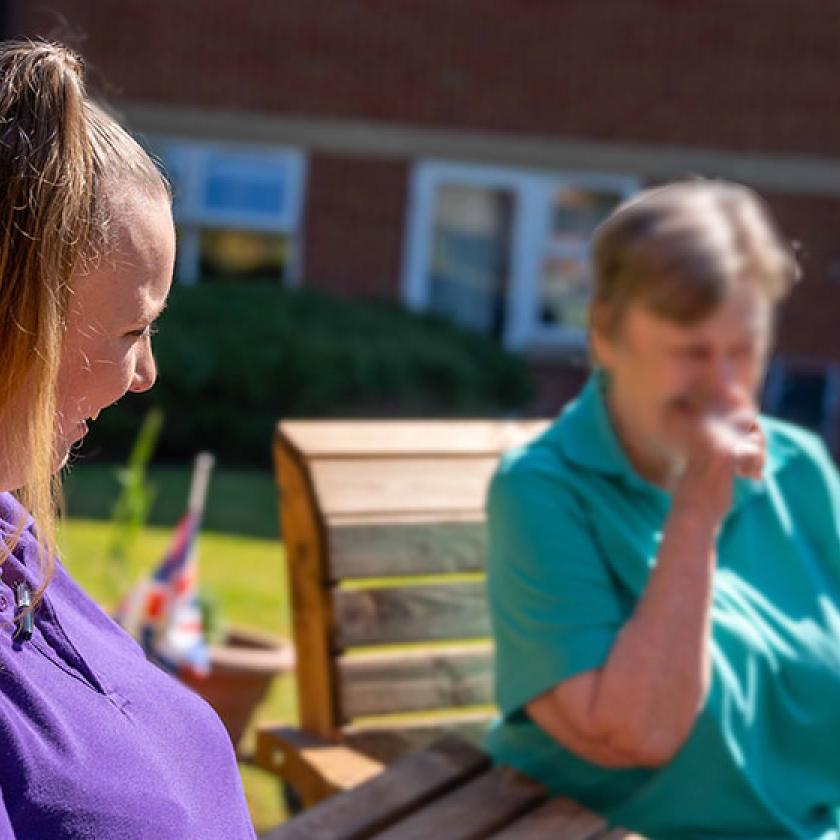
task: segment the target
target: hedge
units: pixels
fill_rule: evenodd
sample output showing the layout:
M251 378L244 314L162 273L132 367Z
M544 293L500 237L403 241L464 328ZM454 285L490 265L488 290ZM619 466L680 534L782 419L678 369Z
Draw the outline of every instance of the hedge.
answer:
M156 387L144 395L127 395L120 403L104 412L90 432L84 451L89 457L123 460L145 412L152 406L163 408L165 419L157 456L171 460L188 459L201 448L212 449L223 462L268 465L273 424L281 417L375 416L379 417L497 415L518 413L533 397L533 385L525 363L490 340L461 330L440 318L417 315L389 302L352 300L307 290L289 290L269 283L209 284L174 287L154 344L159 373Z

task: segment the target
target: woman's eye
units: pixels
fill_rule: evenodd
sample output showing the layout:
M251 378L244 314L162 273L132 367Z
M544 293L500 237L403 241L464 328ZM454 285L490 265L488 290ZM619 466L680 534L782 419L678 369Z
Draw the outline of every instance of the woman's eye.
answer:
M152 323L146 327L142 329L129 332L126 336L137 338L152 337L158 333L158 329Z
M687 347L678 351L677 355L682 358L694 361L701 361L708 358L709 354L706 348L700 347Z

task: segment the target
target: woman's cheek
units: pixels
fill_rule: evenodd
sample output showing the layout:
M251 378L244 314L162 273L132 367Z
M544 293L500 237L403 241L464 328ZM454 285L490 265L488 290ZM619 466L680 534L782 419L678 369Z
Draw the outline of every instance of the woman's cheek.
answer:
M100 410L110 405L120 399L126 391L125 383L130 381L132 368L130 356L123 353L120 357L115 355L108 359L102 358L100 363L95 367L93 380L88 391L91 395L91 401L95 409Z
M753 398L757 400L759 392L765 373L765 366L759 362L754 362L744 366L744 368L738 371L738 382Z
M120 368L119 382L114 384L118 393L114 396L114 401L119 399L127 393L130 387L134 374L135 367L133 354L129 354L124 360Z
M121 396L129 391L135 379L141 359L142 349L142 342L136 342L133 346L131 351L126 357L122 372L122 392Z

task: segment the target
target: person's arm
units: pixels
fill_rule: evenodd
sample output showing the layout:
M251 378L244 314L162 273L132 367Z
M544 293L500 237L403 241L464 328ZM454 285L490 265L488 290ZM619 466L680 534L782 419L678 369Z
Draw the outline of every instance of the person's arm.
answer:
M750 455L736 455L723 439L707 438L695 450L676 491L655 567L635 610L618 635L603 666L569 678L526 704L526 711L539 726L569 750L594 763L609 767L658 766L668 762L686 739L703 704L709 684L710 658L708 647L712 585L715 562L715 539L719 525L730 505L732 480L735 473L759 475L763 456L763 441L757 441Z
M711 584L714 565L714 526L675 513L667 524L656 567L636 610L619 633L604 667L568 679L525 706L532 719L565 747L591 762L610 767L655 766L667 763L687 736L706 693L709 672L708 639Z

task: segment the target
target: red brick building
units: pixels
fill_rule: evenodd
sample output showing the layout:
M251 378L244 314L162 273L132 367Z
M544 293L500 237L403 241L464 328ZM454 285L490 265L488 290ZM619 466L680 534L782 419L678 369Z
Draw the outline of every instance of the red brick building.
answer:
M585 235L617 199L647 183L692 174L729 177L755 186L770 202L786 235L800 243L805 279L782 314L778 356L767 386L769 406L812 423L835 444L840 414L840 55L840 6L820 0L600 0L119 0L6 0L5 35L69 33L92 67L93 84L165 158L178 191L179 275L184 282L221 273L276 273L284 282L398 299L417 309L434 309L531 357L544 383L543 406L558 404L581 377L584 340L581 317L587 297Z

